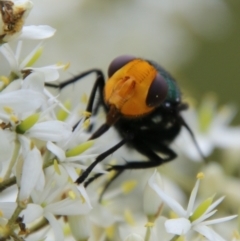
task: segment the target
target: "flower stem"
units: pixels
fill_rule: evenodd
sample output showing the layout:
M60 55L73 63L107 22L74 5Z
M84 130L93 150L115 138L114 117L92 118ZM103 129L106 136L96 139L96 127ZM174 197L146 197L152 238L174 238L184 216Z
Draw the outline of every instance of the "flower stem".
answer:
M4 180L4 181L0 183L0 192L13 185L16 184L16 177L15 176L10 178L6 180Z
M29 234L30 236L30 234L35 232L39 230L49 224L48 220L46 218L42 218L39 222L36 223L32 226L28 228Z
M7 225L11 228L12 231L12 228L15 224L17 219L19 216L19 215L24 208L22 205L18 205L14 212L12 216L9 220Z
M150 239L151 232L149 226L146 231L146 232L145 236L144 241L149 241Z

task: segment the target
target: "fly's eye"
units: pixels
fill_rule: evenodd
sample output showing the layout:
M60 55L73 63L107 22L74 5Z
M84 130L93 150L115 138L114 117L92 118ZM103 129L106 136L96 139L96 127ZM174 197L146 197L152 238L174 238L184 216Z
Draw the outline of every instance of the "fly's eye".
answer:
M148 96L147 94L146 102L147 106L151 107L155 107L160 105L167 96L168 90L168 86L164 78L158 73L155 78L150 87L148 91Z
M120 56L114 59L110 64L108 70L108 76L110 77L118 70L131 61L135 59L136 59L136 57L128 55L123 55L121 56Z

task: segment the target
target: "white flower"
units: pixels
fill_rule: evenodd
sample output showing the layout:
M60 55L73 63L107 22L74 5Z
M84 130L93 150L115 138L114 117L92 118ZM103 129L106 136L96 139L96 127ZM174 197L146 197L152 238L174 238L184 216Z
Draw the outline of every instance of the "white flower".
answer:
M55 143L48 141L46 146L48 150L52 152L57 158L59 162L59 164L63 166L70 176L72 180L76 180L78 176L78 175L75 170L77 168L84 170L88 167L87 166L82 164L82 162L88 159L91 159L97 156L97 154L85 154L85 152L90 152L92 147L94 143L94 141L86 141L85 138L85 133L82 131L84 130L83 125L84 125L82 120L76 128L67 139L64 139ZM107 172L103 170L98 166L93 170L99 172L105 173Z
M22 89L8 92L6 89L0 96L0 117L7 128L6 130L1 131L1 136L6 138L0 140L0 142L5 142L8 144L3 144L3 147L10 147L13 149L15 140L15 147L20 141L20 146L18 150L20 155L17 162L16 175L20 190L19 197L20 201L26 201L34 188L42 189L44 185L44 175L42 171L43 162L41 153L33 143L31 139L47 141L58 141L66 139L69 137L72 131L72 127L65 123L57 120L51 119L49 115L52 110L52 106L48 107L47 98L44 94L44 85L42 75L39 73L31 73L24 81ZM17 153L5 150L3 153L3 157L7 157L9 160L12 155L12 161L5 165L9 165L8 170L4 176L6 178L11 175L11 169L14 165L17 158Z
M55 240L59 241L64 240L63 231L55 215L65 216L72 215L86 215L92 208L87 195L83 187L79 188L73 184L71 185L65 182L60 185L53 176L47 178L44 190L40 191L33 191L31 195L33 203L32 204L28 204L27 209L23 211L21 215L24 215L24 222L29 224L41 217L45 217L49 222L54 232ZM63 177L63 179L67 180L67 177Z
M212 98L208 96L203 101L201 105L197 111L192 108L182 113L183 116L192 131L193 132L200 149L204 156L208 156L211 154L215 147L224 148L230 148L239 147L240 143L240 127L230 127L229 125L236 113L235 107L229 105L224 107L218 111L216 105L216 101ZM181 133L176 140L177 145L190 159L195 160L200 160L201 158L197 149L185 128L184 127Z
M38 73L32 73L25 79L23 84L22 89L17 90L8 92L5 90L0 96L0 118L6 123L11 123L12 129L16 128L16 132L22 134L24 133L26 136L46 141L59 141L68 138L71 133L72 127L65 123L60 121L47 118L47 114L48 116L52 110L52 106L48 107L47 98L44 93L44 82L42 74ZM42 108L42 112L38 111Z
M38 139L48 141L58 141L63 140L68 137L71 133L72 127L65 123L51 118L53 112L54 104L48 104L48 97L44 93L44 81L43 74L39 73L33 73L26 77L22 85L22 89L17 90L8 92L8 88L3 91L0 96L0 117L4 122L8 123L10 122L13 130L15 126L17 133L24 134L29 137L37 138Z
M186 235L191 229L201 234L211 241L217 241L215 240L223 241L224 239L212 229L207 226L209 225L216 224L230 220L236 217L237 215L230 216L222 218L206 221L206 219L212 216L217 210L213 209L222 201L224 197L219 198L218 200L212 203L213 198L209 198L203 202L194 210L193 209L197 193L199 186L200 180L203 174L198 174L198 179L192 191L189 201L188 206L186 210L175 200L171 197L166 194L156 183L155 179L156 171L149 180L149 185L153 188L163 201L167 205L180 217L175 219L170 219L165 222L165 227L167 232L177 235Z
M43 74L44 76L44 82L54 81L58 79L59 75L58 70L61 69L66 68L66 65L60 64L51 65L42 67L35 68L31 66L38 60L38 59L41 55L43 50L43 47L41 43L36 46L22 61L20 56L22 47L22 42L20 41L19 40L15 54L8 44L6 44L0 47L0 51L9 63L11 71L11 75L10 77L14 74L13 78L22 78L29 72L39 72ZM14 79L10 79L11 82Z

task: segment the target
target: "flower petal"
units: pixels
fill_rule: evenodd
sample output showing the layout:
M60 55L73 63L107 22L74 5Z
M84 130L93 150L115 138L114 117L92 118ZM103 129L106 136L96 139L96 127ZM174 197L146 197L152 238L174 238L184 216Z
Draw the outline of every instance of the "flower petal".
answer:
M156 235L157 237L161 237L161 241L168 241L172 239L174 235L175 234L171 234L167 232L166 233L165 223L167 219L166 217L161 216L155 221L155 225ZM158 238L157 240L159 240Z
M202 224L205 225L210 225L219 223L228 221L237 217L239 215L231 215L233 216L223 217L225 218L220 218L212 220L206 221L201 223L202 226Z
M105 206L98 204L96 204L91 212L91 221L95 224L100 227L106 228L114 224L115 220L115 218L112 212ZM103 221L104 219L104 223Z
M58 202L55 202L51 204L47 205L47 208L46 206L45 211L48 212L48 211L56 215L84 215L90 212L91 208L87 203L88 202L83 203L80 199L73 200L69 198L67 198Z
M21 216L24 216L24 223L29 223L34 221L39 218L43 215L43 208L39 205L33 203L29 203L31 204L28 204L26 209L25 209L21 212Z
M63 151L60 147L53 143L49 141L48 141L46 146L48 150L52 152L53 154L57 156L60 161L64 161L66 158L64 150Z
M184 217L186 216L186 212L180 204L176 202L173 198L169 196L165 193L164 192L156 183L155 179L156 171L155 171L153 175L150 178L148 182L149 186L155 191L166 205L167 205L175 212L180 216Z
M5 44L0 46L0 51L7 60L10 66L11 70L12 71L17 73L18 69L18 63L16 58L15 57L14 53L10 47L9 44Z
M40 25L38 26L33 25L29 26L23 26L22 32L21 33L18 38L21 39L32 39L39 40L49 38L53 36L55 34L56 30L53 28L47 25Z
M58 80L59 76L59 69L62 69L66 66L64 65L48 65L50 66L46 66L37 68L29 68L35 72L40 72L44 74L45 78L45 82L49 82L53 81Z
M87 240L90 238L91 234L89 218L89 216L81 215L76 215L72 216L68 216L68 220L71 231L76 241L77 240Z
M60 241L64 241L64 238L63 231L59 223L52 213L45 213L44 215L45 217L49 222L53 230L55 238L55 240Z
M23 82L22 87L24 89L28 89L33 90L37 92L43 93L44 85L44 75L40 73L32 73L26 77Z
M187 233L190 229L191 227L191 223L188 219L184 218L178 218L176 219L171 219L166 221L165 223L165 227L167 232L170 233L178 235L183 235Z
M90 201L90 200L87 193L85 188L83 184L79 184L81 185L77 185L77 188L83 197L86 202L89 206L90 207L92 208Z
M41 170L40 175L37 181L35 188L37 191L42 191L44 189L45 183L45 176L43 170L42 172Z
M20 113L29 111L33 111L40 107L45 101L45 99L43 95L35 91L21 89L23 90L19 90L7 93L4 93L0 95L0 108L8 107L13 109L15 113Z
M225 241L225 239L224 239L218 234L213 230L210 228L204 225L199 225L195 227L194 226L194 230L198 232L207 238L208 240L213 241Z
M48 141L58 141L63 140L67 138L71 135L71 131L72 127L67 124L67 123L59 121L54 120L52 121L47 121L35 124L32 128L27 131L26 134L27 136L36 138L41 140Z
M218 199L213 203L212 203L206 211L206 213L208 213L213 210L217 205L218 207L218 203L219 205L223 200L225 197L226 196L222 196L222 197Z
M0 202L0 209L2 213L2 217L9 219L13 214L17 206L17 203L15 202Z
M205 214L204 214L197 219L192 222L192 225L195 225L199 223L202 223L203 220L205 220L210 217L214 215L217 211L218 210L215 210L211 212L205 212Z
M42 170L42 158L40 152L35 146L32 148L30 140L28 139L24 136L19 135L19 139L21 143L23 151L23 157L24 161L22 169L22 173L20 181L20 190L19 197L20 201L23 201L29 198L29 197L37 182Z
M2 130L0 127L0 151L1 155L0 156L0 163L3 162L8 161L12 155L13 151L15 135L13 132L6 130Z
M162 201L158 194L149 186L149 182L145 187L144 189L143 198L143 208L144 212L148 217L149 219L149 215L151 217L153 216L154 218L159 211L159 209L162 203ZM160 175L157 172L155 177L156 179L158 178L159 180L157 180L160 185Z
M187 217L189 217L193 209L193 208L195 201L199 186L200 180L201 179L197 179L197 180L193 189L191 193L187 209Z

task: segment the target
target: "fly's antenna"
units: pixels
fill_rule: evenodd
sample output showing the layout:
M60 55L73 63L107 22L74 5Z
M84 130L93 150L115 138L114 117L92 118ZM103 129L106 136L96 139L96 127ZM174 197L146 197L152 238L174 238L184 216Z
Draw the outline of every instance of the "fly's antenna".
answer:
M195 136L191 129L182 117L180 116L181 121L183 126L186 128L190 135L194 144L202 159L207 163L207 160L205 156L201 150L201 149L198 144L196 140Z

